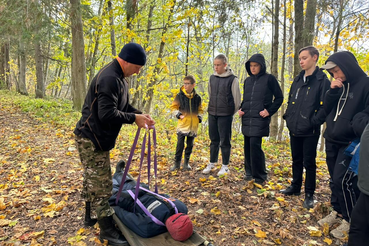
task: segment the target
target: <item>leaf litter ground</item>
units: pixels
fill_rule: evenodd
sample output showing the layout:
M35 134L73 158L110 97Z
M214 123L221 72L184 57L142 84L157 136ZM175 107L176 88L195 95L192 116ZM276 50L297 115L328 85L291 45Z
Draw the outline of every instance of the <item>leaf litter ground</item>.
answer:
M223 177L216 177L217 169L208 175L201 174L207 163L209 141L205 137L196 139L194 150L191 160L192 170L188 172L180 171L168 172L175 146L175 133L168 134L168 130L161 137L169 139L163 145L159 139L158 156L159 169L158 180L159 190L183 201L187 204L190 216L198 232L216 245L228 245L232 246L251 245L340 245L340 241L336 240L329 235L328 228L319 227L316 221L329 213L329 192L328 183L329 177L323 157L318 157L317 186L314 209L309 210L302 208L304 195L288 197L277 192L291 181L291 163L288 143L274 143L264 142L269 176L268 182L262 186L243 180L243 165L242 144L233 144L233 153L230 165L231 173ZM97 238L99 233L98 225L93 228L83 228L84 203L80 196L83 169L79 162L78 153L74 146L74 137L71 129L42 122L21 111L14 105L0 102L0 179L0 245L101 245ZM131 140L120 136L118 147L111 152L113 172L117 161L128 156ZM131 173L138 175L138 157L135 157ZM158 139L162 135L158 130Z

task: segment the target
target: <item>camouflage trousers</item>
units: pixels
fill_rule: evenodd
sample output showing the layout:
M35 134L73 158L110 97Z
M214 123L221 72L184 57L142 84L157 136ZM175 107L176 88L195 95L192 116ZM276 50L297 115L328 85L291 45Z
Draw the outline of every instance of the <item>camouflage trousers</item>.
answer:
M77 136L75 138L78 151L79 151L80 159L84 169L83 178L83 185L82 196L86 202L90 202L91 206L91 216L93 217L97 216L98 219L110 216L114 214L114 209L111 208L108 201L112 194L112 175L111 171L109 151L97 151L93 143L90 139Z

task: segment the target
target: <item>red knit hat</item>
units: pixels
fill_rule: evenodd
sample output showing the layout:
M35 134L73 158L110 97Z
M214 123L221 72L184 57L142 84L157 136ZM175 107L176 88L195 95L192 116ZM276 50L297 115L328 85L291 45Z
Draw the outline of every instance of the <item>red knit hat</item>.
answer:
M174 240L179 241L184 241L188 239L193 233L193 225L191 220L187 214L182 213L178 213L169 217L166 221L166 226L168 231Z

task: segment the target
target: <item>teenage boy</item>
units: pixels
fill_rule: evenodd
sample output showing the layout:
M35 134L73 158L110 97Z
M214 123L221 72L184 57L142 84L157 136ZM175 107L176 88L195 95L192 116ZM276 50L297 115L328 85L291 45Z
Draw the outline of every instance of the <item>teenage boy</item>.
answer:
M292 169L293 177L292 184L288 187L280 192L286 195L300 195L303 178L303 167L306 171L305 184L305 198L303 206L308 209L314 207L314 200L313 196L316 188L316 151L319 138L321 125L324 123L326 116L323 105L324 96L330 85L330 82L325 74L316 65L319 58L319 52L314 46L308 46L303 48L299 52L299 59L302 70L298 76L294 80L291 86L289 94L287 108L283 117L285 120L290 133L290 142L292 158Z
M256 183L263 184L267 178L267 174L265 164L265 156L262 147L262 137L269 135L269 127L272 115L277 112L283 101L283 94L278 82L274 76L266 72L265 57L261 54L255 54L246 62L245 67L249 76L245 81L244 84L243 100L238 111L239 116L242 117L242 132L244 136L244 153L245 157L244 164L246 173L244 179L249 180L254 179Z
M365 127L358 124L353 124L354 116L363 111L369 107L369 78L360 67L354 55L347 51L335 53L329 57L322 68L327 70L334 78L330 85L330 89L328 90L324 99L324 108L327 114L326 122L327 126L324 136L326 140L326 160L330 176L330 187L332 192L331 201L334 211L326 217L317 222L321 225L327 224L332 225L338 221L342 224L330 232L333 236L340 239L346 236L349 229L349 222L351 218L351 212L359 193L355 179L346 177L351 158L344 154L344 151L353 140L360 138Z
M170 172L180 168L184 147L185 137L186 139L186 145L184 162L182 168L184 170L190 170L189 160L192 152L194 140L197 134L198 128L198 124L201 123L202 119L200 115L203 111L200 94L199 96L194 89L196 85L195 78L191 75L189 75L184 78L183 85L180 89L180 92L176 96L171 106L171 110L176 111L176 117L178 118L177 133L177 143L175 157L175 161L174 165L170 168Z
M220 176L230 172L228 167L230 156L231 148L232 122L234 113L236 113L239 107L241 98L238 79L233 72L228 66L227 61L227 56L220 54L214 58L214 74L210 76L208 89L209 93L208 119L209 123L209 136L211 141L210 146L210 162L203 171L204 174L209 174L218 162L219 150L220 147L222 154L222 161L223 165L217 175Z

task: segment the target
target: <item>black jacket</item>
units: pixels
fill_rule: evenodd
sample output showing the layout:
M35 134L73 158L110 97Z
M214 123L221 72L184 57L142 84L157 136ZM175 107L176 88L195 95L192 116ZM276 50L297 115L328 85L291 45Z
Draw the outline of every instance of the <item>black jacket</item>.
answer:
M353 54L347 51L338 52L330 56L327 60L335 63L342 70L347 80L343 82L344 86L341 88L329 89L326 94L324 101L324 109L328 115L326 120L327 128L323 136L329 141L341 144L348 144L353 140L360 137L365 126L356 125L356 129L353 128L352 121L355 115L369 108L369 78L359 66L356 59Z
M369 196L369 178L368 180L369 174L369 164L368 166L369 160L369 150L368 152L369 146L369 126L368 124L362 134L360 141L360 155L359 160L358 177L358 181L357 185L361 192L362 192L366 195Z
M115 59L99 71L92 81L86 96L82 111L82 117L78 122L74 131L75 134L90 139L94 144L97 150L102 150L107 151L111 149L115 146L115 142L121 128L122 124L127 123L132 124L135 120L135 113L142 113L129 104L129 90L128 83L125 81L123 72L118 61Z
M260 137L269 135L269 129L270 119L273 114L276 113L283 102L283 94L277 80L273 75L266 73L266 68L264 56L261 54L255 54L246 62L245 66L249 76L244 82L243 100L240 109L245 113L242 117L242 132L245 136L252 137ZM256 76L251 73L250 68L250 62L258 62L261 66L261 70ZM265 118L261 117L259 113L266 108L270 115Z
M316 67L316 68L312 75L306 77L305 83L304 78L305 71L302 71L294 80L291 86L288 99L287 109L283 117L286 121L287 126L292 136L312 136L320 134L320 126L324 123L326 116L323 105L324 97L326 92L329 88L330 82L325 74Z
M113 179L113 194L109 201L110 205L114 208L116 214L123 224L138 235L144 238L152 237L158 235L167 231L166 227L157 224L148 216L144 212L137 203L134 207L134 199L129 195L128 190L132 190L135 193L136 182L127 178L123 186L122 192L117 205L115 203L117 195L122 179L123 171L119 172L114 174ZM165 224L165 221L176 212L174 210L168 202L158 197L144 191L140 190L138 198L152 215ZM179 213L183 213L187 214L188 210L185 204L178 200L171 198L168 195L162 194L161 195L171 200L177 208ZM142 184L139 185L148 189L147 185Z

